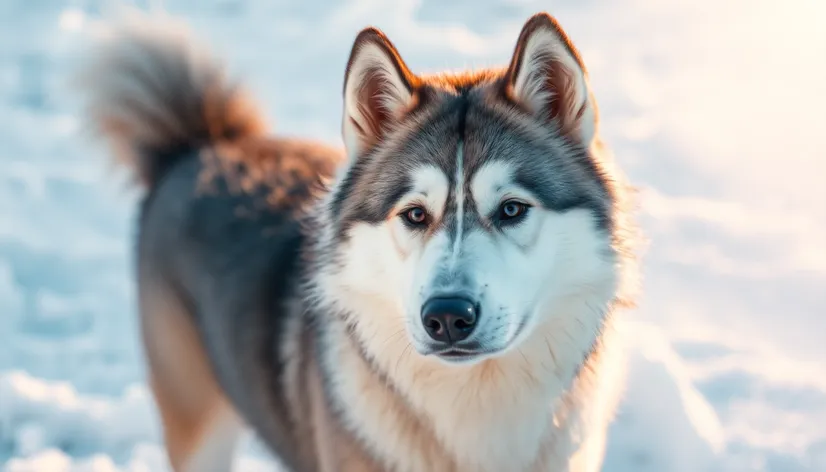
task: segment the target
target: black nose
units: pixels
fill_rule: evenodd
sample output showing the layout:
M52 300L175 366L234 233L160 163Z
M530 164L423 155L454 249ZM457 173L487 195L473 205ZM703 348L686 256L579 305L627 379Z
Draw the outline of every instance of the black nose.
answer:
M471 301L463 298L446 297L444 298L432 298L423 305L422 314L422 321L425 329L431 338L439 342L452 343L466 339L474 329L478 315L476 307Z

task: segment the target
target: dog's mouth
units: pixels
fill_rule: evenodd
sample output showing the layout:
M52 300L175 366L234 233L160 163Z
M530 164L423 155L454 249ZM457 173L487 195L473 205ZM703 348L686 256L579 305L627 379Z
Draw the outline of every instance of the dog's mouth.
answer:
M452 346L439 350L434 350L426 354L451 363L465 363L474 361L489 357L499 352L499 350L493 349L484 349L480 347L471 348L456 346Z
M463 351L461 350L451 349L436 354L436 356L444 359L457 361L460 360L469 360L483 354L482 353L476 352Z

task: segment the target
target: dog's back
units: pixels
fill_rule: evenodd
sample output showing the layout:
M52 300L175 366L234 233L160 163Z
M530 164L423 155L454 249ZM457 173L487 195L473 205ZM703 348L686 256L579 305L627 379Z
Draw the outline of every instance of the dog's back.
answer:
M131 166L147 191L140 218L137 261L141 323L152 386L163 420L167 445L174 470L229 470L228 456L240 426L235 408L268 440L279 443L279 453L287 463L301 464L301 433L289 423L292 415L281 378L284 368L276 351L290 322L293 336L300 331L291 320L299 315L300 308L292 305L302 242L301 220L341 158L339 151L312 143L266 137L263 119L241 90L228 81L222 68L189 38L184 28L171 20L148 22L137 20L120 24L91 56L94 62L86 65L82 83L89 99L89 118L96 131L109 139L117 156Z

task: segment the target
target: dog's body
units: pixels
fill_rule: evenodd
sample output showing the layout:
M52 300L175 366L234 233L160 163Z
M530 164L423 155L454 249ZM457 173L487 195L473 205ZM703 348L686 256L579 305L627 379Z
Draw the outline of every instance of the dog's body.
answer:
M141 212L137 262L141 321L153 392L161 412L170 460L176 471L229 470L236 436L248 424L289 469L299 471L597 471L601 465L606 432L621 390L622 358L614 338L613 312L628 301L623 287L630 277L630 241L623 204L625 188L602 151L596 132L596 113L581 60L557 24L548 15L537 15L526 24L509 69L458 76L415 77L389 42L377 29L365 29L356 40L345 80L344 133L347 155L316 143L267 138L259 115L237 88L229 86L220 69L175 26L140 21L120 29L95 55L86 75L92 122L134 167L149 191Z

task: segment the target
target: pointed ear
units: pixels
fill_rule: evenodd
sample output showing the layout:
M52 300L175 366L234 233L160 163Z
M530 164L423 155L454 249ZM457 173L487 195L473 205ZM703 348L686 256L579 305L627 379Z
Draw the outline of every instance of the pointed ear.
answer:
M373 146L391 131L403 113L412 104L416 78L409 70L392 44L380 30L371 27L362 30L355 40L347 66L344 87L343 136L348 156L354 158Z
M586 71L578 52L556 20L547 13L539 13L530 18L523 27L507 73L507 92L510 98L526 108L539 119L553 123L570 138L588 145L593 140L596 126L596 110L587 84Z

